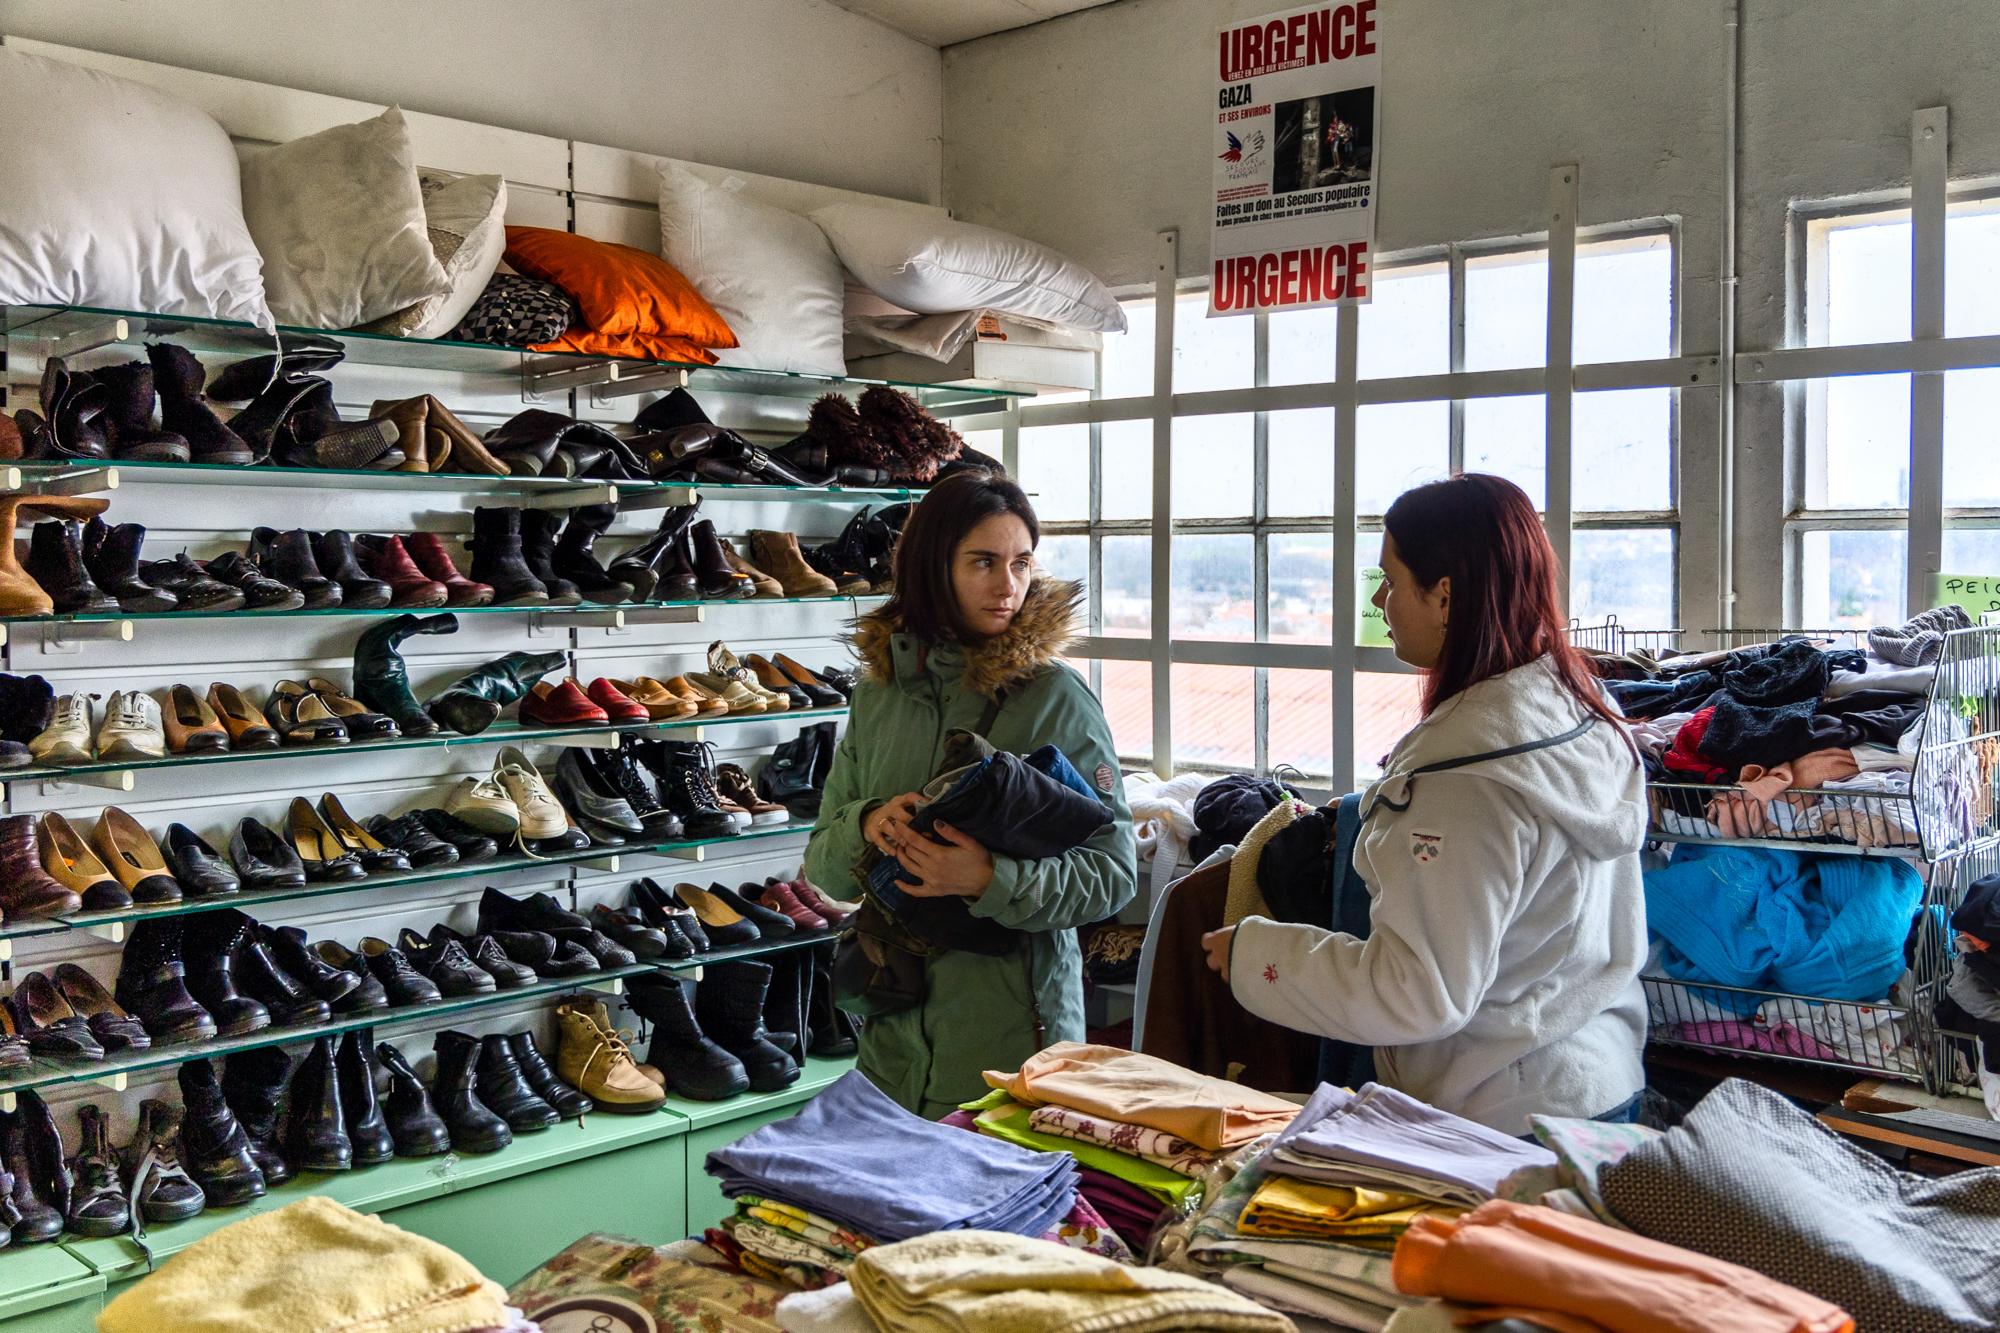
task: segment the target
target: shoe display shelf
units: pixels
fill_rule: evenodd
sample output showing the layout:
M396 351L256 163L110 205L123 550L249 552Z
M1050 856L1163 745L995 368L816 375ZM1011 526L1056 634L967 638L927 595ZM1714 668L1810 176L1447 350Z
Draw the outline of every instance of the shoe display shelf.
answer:
M760 958L829 944L838 936L836 931L798 932L789 936L726 948L714 949L685 959L659 960L661 970L685 976L698 976L705 966L747 959Z

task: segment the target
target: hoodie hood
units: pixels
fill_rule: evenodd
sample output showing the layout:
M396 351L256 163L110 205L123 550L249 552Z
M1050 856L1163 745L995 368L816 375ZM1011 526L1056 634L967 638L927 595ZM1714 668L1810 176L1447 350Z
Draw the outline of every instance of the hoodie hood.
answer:
M1627 854L1641 846L1646 825L1645 802L1634 797L1637 762L1617 726L1590 713L1564 688L1548 657L1469 686L1409 732L1390 755L1383 777L1365 793L1364 819L1382 809L1406 808L1412 788L1430 773L1452 772L1503 785L1541 816L1557 823L1580 850L1603 860Z
M1013 621L1004 632L969 647L953 643L923 645L906 633L886 605L857 619L850 638L867 678L886 685L927 670L942 675L956 674L963 687L987 698L1027 683L1058 659L1075 637L1076 612L1083 596L1083 584L1043 577L1033 580Z

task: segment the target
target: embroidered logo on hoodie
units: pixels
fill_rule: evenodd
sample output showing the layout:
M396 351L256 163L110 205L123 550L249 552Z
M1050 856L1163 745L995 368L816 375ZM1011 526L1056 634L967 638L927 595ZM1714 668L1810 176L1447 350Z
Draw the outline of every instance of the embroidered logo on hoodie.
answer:
M1444 842L1442 834L1423 831L1412 831L1410 835L1412 857L1420 864L1427 864L1441 856Z

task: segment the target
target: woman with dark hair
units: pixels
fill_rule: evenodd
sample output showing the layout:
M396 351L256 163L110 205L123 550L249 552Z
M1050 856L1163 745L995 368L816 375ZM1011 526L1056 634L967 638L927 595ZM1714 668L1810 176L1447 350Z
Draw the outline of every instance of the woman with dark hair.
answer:
M895 859L912 875L897 887L916 898L962 897L973 917L1022 933L1016 949L1002 956L956 949L923 962L925 999L913 1008L868 1019L860 1038L859 1068L902 1106L934 1120L987 1093L982 1070L1015 1068L1047 1044L1084 1037L1081 955L1073 928L1117 913L1137 890L1133 833L1108 724L1084 680L1057 659L1070 638L1080 587L1040 576L1034 561L1040 526L1024 492L1006 477L975 470L941 480L910 514L894 555L895 593L884 605L859 619L852 641L864 667L806 856L806 876L839 897L859 893L856 871L870 846ZM938 774L948 731L980 731L997 750L1025 753L1054 744L1102 798L1114 817L1082 847L1032 862L992 853L956 828L938 822L935 841L912 828L922 788Z
M1646 823L1642 769L1592 671L1568 642L1555 554L1527 495L1499 477L1471 473L1406 492L1386 512L1379 606L1401 660L1424 671L1421 721L1394 747L1381 778L1361 795L1353 866L1372 898L1368 938L1254 917L1204 938L1210 961L1246 1009L1282 1025L1374 1049L1378 1079L1442 1108L1517 1135L1527 1133L1529 1115L1631 1120L1644 1084L1645 1003L1637 978L1647 950L1639 851Z

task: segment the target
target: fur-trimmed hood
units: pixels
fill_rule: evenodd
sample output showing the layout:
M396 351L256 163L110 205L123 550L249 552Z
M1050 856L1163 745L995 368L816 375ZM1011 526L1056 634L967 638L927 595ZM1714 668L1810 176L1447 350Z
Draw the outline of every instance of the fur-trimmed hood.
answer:
M963 659L961 682L969 691L989 697L1027 682L1056 660L1076 636L1075 617L1084 596L1083 584L1039 576L1031 584L1012 623L1002 633L973 646L943 645L931 649L943 664L945 654ZM859 617L850 638L867 677L884 685L895 682L895 640L902 628L883 608Z

